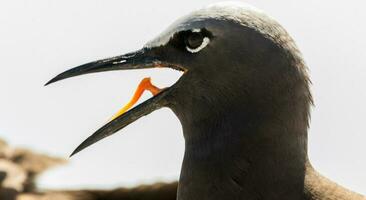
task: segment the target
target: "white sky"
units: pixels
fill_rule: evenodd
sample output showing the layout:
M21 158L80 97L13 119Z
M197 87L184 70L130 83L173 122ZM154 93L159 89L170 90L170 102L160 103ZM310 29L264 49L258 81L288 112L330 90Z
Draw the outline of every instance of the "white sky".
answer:
M0 137L5 139L13 145L24 146L38 151L60 156L67 157L80 142L102 125L130 98L138 83L143 77L152 76L153 82L159 86L170 86L181 75L177 72L170 70L121 71L89 75L71 79L46 87L42 85L55 75L71 67L101 58L117 55L138 49L146 42L156 36L177 18L193 10L217 1L202 0L170 1L165 0L143 1L123 1L71 0L55 1L5 0L0 2L0 111ZM366 195L366 135L365 131L366 101L366 70L365 65L366 49L365 1L359 0L338 1L330 0L306 0L301 1L281 0L274 1L262 0L248 0L247 2L267 12L279 21L294 37L303 53L310 70L316 107L313 109L309 143L310 157L313 164L319 171L337 182ZM40 185L47 188L63 188L90 187L106 188L177 179L183 154L183 139L180 124L172 112L167 109L162 109L137 121L112 137L104 140L71 159L69 165L52 170L40 178Z

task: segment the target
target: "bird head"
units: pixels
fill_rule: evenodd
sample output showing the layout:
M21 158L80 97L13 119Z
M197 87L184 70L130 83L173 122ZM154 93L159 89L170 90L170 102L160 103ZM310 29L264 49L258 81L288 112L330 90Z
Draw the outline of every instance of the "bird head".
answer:
M72 153L74 154L102 139L113 134L143 116L162 107L170 107L176 114L183 124L194 121L198 123L211 117L224 117L230 113L245 113L244 117L248 119L261 118L269 118L282 112L288 112L289 106L284 110L283 105L291 105L295 107L300 104L304 106L298 111L293 111L307 119L310 96L305 66L294 43L285 30L275 21L261 12L246 5L228 4L214 4L185 16L174 23L158 37L149 42L140 50L122 55L92 62L70 69L58 75L45 85L67 78L85 74L105 71L154 68L170 68L184 72L175 84L160 91L153 97L126 112L120 114L89 137Z

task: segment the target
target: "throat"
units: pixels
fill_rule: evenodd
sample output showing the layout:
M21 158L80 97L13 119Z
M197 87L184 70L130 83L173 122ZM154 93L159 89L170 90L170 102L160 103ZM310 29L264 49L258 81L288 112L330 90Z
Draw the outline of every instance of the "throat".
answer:
M243 199L247 200L270 199L289 199L294 200L299 199L305 199L303 194L304 188L305 164L307 159L306 150L306 132L300 132L307 129L300 129L289 126L286 127L273 123L258 125L247 123L226 123L217 121L214 123L203 123L195 124L195 126L183 127L186 142L185 147L185 152L178 189L178 200L202 200Z

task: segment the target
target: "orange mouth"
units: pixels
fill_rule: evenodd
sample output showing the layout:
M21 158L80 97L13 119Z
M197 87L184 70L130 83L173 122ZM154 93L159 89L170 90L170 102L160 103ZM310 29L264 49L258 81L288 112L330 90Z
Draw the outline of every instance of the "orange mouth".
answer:
M151 78L149 77L145 78L139 83L139 84L133 96L129 102L123 107L112 117L111 121L115 119L120 116L126 112L132 107L133 107L140 98L144 92L145 91L147 90L152 93L153 96L157 95L158 93L162 91L163 90L155 86L151 83Z

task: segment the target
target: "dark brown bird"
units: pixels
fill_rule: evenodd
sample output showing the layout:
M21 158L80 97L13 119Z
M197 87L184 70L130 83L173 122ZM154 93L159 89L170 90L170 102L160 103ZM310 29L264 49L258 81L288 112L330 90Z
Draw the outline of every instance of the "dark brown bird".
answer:
M94 143L116 132L139 118L165 106L172 109L182 124L185 141L185 153L180 176L177 196L177 200L221 200L225 199L250 200L360 200L365 198L340 186L317 173L310 164L307 152L307 134L312 97L309 88L309 77L302 57L293 40L280 24L263 13L249 6L230 3L220 3L199 10L179 20L160 36L146 45L139 51L86 64L67 71L55 77L49 83L63 79L88 73L114 70L137 69L155 67L167 67L183 71L182 77L172 86L161 91L157 95L125 113L118 116L84 141L73 153L74 154Z

